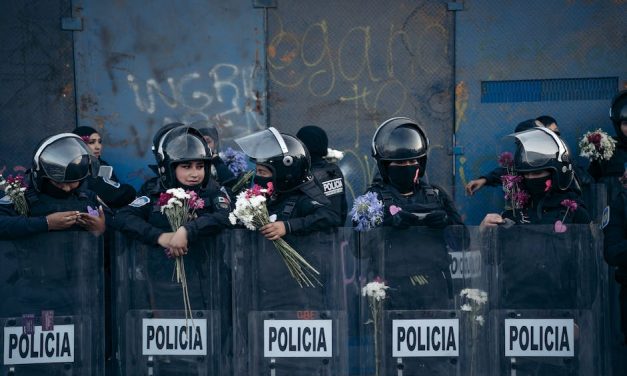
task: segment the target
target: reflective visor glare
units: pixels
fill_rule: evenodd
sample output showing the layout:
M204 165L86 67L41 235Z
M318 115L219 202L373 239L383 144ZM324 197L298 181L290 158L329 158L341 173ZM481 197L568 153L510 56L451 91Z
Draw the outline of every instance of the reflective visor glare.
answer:
M79 141L73 138L63 138L46 147L41 154L39 160L41 165L47 176L58 182L79 180L87 176L89 172L89 163L82 163L84 158L89 159L90 154L86 147L82 145Z
M256 159L267 159L275 156L279 156L283 154L279 143L273 133L269 130L265 130L234 140L241 148L244 153L250 157Z
M550 136L546 134L537 132L526 132L516 136L521 144L522 146L522 160L527 164L531 166L541 166L545 164L550 160L558 156L559 149L554 139Z

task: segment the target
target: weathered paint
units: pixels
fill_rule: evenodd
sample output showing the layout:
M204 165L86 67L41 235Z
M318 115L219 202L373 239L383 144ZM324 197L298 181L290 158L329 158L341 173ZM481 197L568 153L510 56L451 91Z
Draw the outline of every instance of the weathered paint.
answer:
M174 2L165 0L155 1L125 1L109 2L85 0L74 3L74 16L83 18L84 30L76 33L77 88L79 124L92 126L103 132L105 147L103 157L114 166L122 180L138 185L153 174L145 166L155 161L150 149L154 132L164 124L173 121L191 122L208 118L217 126L224 141L265 127L265 88L263 10L253 8L252 3L246 0L213 2L201 1Z

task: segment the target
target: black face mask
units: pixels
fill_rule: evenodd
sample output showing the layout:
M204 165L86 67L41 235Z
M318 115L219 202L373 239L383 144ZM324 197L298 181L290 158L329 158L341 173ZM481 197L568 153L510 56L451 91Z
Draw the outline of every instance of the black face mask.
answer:
M546 182L551 180L550 176L546 177L536 178L525 178L523 181L523 188L533 197L539 197L543 196L546 192L545 191L547 187Z
M269 183L273 183L273 177L264 177L257 175L255 175L253 179L254 184L256 184L262 187L263 188L267 188L267 184Z
M42 193L57 199L66 199L70 197L73 193L73 191L71 191L67 192L53 185L50 181L46 180L45 180L42 185L41 189Z
M419 165L410 165L406 166L388 166L388 176L391 184L396 188L402 193L408 193L412 191L415 183L414 180L417 174L418 168L419 170Z

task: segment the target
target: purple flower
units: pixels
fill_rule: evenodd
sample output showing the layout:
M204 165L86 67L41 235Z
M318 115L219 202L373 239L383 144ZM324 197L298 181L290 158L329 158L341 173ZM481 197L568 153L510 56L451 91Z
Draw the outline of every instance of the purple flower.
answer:
M514 194L514 201L516 205L517 208L523 208L528 202L530 198L529 194L525 191L520 190Z
M227 165L229 169L233 174L238 175L248 170L248 161L247 157L243 152L237 151L228 146L225 152L221 153L221 158Z
M561 201L561 205L565 207L569 210L574 212L575 211L577 210L578 206L577 202L573 200L568 199L564 199L566 200Z
M512 190L515 186L521 182L522 182L522 177L517 175L502 175L501 178L504 188L508 190Z
M504 152L500 154L498 158L498 162L501 167L509 169L509 168L513 167L513 154L510 152Z
M356 231L368 231L374 228L382 222L383 218L384 208L383 203L379 200L378 195L374 192L369 192L356 198L353 207L350 212L351 218L355 226Z
M92 208L91 206L87 206L87 210L89 215L93 217L99 217L99 213L98 209Z

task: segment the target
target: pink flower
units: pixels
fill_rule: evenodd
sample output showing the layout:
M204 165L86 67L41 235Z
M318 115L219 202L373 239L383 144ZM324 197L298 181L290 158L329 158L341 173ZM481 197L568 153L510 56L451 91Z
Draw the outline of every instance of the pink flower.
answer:
M511 152L504 152L499 155L498 160L499 165L504 168L511 168L513 165L513 156Z
M518 208L523 208L528 202L530 198L529 194L525 191L521 191L516 192L514 199L515 203Z
M545 187L544 192L547 192L551 190L552 185L552 181L553 180L549 179L545 181Z
M561 201L561 205L567 208L567 210L576 211L578 207L578 205L576 201L568 199L564 199L566 200Z
M517 175L502 175L501 178L503 185L506 189L510 190L516 185L522 181L522 177Z
M86 135L82 136L79 137L86 143L89 143L90 139L90 136Z
M157 203L158 206L166 206L171 198L174 197L171 193L170 193L165 192L161 193Z
M268 182L267 184L267 188L268 192L267 191L268 196L270 196L274 193L274 189L273 184L272 182Z

